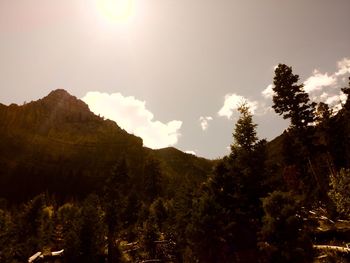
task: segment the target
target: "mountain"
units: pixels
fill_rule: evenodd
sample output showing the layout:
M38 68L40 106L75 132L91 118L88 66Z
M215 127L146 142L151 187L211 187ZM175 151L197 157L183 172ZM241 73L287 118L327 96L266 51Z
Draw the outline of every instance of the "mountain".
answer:
M142 139L128 133L112 121L104 119L92 113L84 102L71 95L67 91L60 89L52 92L43 98L20 106L15 104L7 106L0 103L0 197L17 200L23 200L44 191L56 194L63 198L75 196L84 196L92 191L99 191L106 177L121 158L125 158L128 164L130 175L134 180L137 189L141 187L144 163L149 155L153 155L161 159L163 169L167 176L172 176L180 179L191 178L196 182L202 181L213 165L211 161L185 154L177 150L166 154L161 150L156 151L143 147ZM186 164L179 169L174 169L173 162L180 153Z
M153 153L157 158L165 163L165 169L168 173L173 174L181 175L181 177L186 179L189 182L195 182L197 183L206 179L208 173L212 168L216 161L208 161L207 159L198 157L192 154L185 153L173 147L168 147L161 149L153 150ZM191 176L195 173L195 177Z

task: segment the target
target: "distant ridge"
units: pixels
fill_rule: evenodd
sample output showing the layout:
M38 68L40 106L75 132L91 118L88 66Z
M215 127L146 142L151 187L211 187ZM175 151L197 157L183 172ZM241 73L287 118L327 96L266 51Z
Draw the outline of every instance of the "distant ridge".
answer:
M161 150L156 151L143 147L142 138L129 134L118 126L115 122L101 118L90 111L88 105L63 89L58 89L51 92L42 99L21 105L12 104L8 106L0 104L0 197L16 200L23 200L42 192L47 191L58 195L65 199L71 196L84 196L93 191L98 191L105 177L110 173L117 162L122 158L126 158L130 171L130 175L134 180L135 188L142 188L142 180L145 159L150 155L155 156L162 161L164 171L167 175L181 181L185 178L191 178L191 181L200 182L211 169L212 163L205 159L191 156L174 149L173 151ZM180 154L186 165L174 170L174 162ZM197 162L203 163L202 168Z

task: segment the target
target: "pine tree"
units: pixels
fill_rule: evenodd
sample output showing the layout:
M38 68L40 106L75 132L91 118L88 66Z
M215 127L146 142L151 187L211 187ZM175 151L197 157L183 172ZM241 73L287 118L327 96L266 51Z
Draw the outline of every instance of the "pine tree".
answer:
M258 125L253 122L253 116L247 103L243 103L238 109L240 116L235 126L235 129L233 135L234 142L231 146L231 152L229 160L230 180L232 181L231 186L235 196L239 197L240 201L236 203L245 204L238 210L247 217L249 213L252 216L258 214L259 201L258 197L262 195L261 188L261 183L264 178L264 168L266 145L266 140L258 140L256 129ZM225 185L231 185L226 182Z
M119 162L111 174L107 179L105 184L104 191L104 200L105 220L107 225L108 251L108 262L119 262L119 257L120 253L116 245L117 234L120 229L122 225L123 210L125 210L126 204L126 195L129 190L129 186L130 178L129 180L128 170L125 158L122 158Z
M229 157L226 157L218 163L212 175L201 188L199 193L199 197L194 199L193 204L192 219L187 228L188 238L191 248L194 253L201 262L232 262L238 259L237 251L251 249L255 249L256 243L256 235L261 215L261 211L260 198L264 195L261 187L265 171L264 165L266 144L265 140L258 141L256 130L257 125L253 123L252 115L247 104L242 104L238 109L241 115L236 124L233 135L234 141L231 147L232 151Z
M80 238L81 224L81 209L77 205L70 203L66 203L58 209L57 214L57 220L58 224L62 226L63 247L64 249L65 259L69 262L78 262L80 254L81 242Z
M298 75L293 74L292 68L284 64L279 64L275 70L274 83L273 92L274 90L273 103L273 107L276 113L283 116L284 119L290 119L290 128L288 132L288 136L284 136L284 140L283 144L285 165L294 170L300 175L299 189L299 193L303 192L308 198L307 202L311 202L319 197L322 192L320 180L315 172L312 158L316 150L315 143L315 128L312 126L317 122L316 113L316 103L310 101L308 93L305 92L303 84L298 84L299 79ZM327 109L322 104L322 111ZM327 114L325 110L324 113Z
M274 91L273 100L274 105L272 106L276 113L283 116L284 119L291 119L291 128L301 129L306 127L314 121L314 114L316 103L310 101L308 94L304 90L302 84L298 84L299 76L292 73L292 68L284 64L279 64L275 70L274 84L273 91Z
M330 177L330 189L328 193L330 197L336 206L337 210L338 213L346 218L350 218L350 195L349 197L350 189L350 169L341 169L339 173Z
M92 263L98 262L98 257L101 253L103 251L104 235L102 220L102 210L100 204L99 199L97 195L91 194L84 200L81 211L81 224L80 231L79 235L80 239L81 262Z
M16 224L14 231L15 235L14 237L15 241L15 248L17 256L21 260L27 260L28 255L32 255L36 252L41 250L41 245L40 232L43 223L42 219L43 211L45 205L44 196L42 195L38 195L27 203L26 203L18 214L15 220Z
M300 205L298 200L294 195L289 192L274 191L267 197L263 199L263 207L265 214L263 218L263 226L260 233L260 238L259 247L265 254L265 262L312 262L312 244L308 235L308 231L301 215Z
M240 114L240 117L237 122L235 126L235 130L233 134L234 142L235 143L231 145L231 149L233 152L237 150L237 148L241 148L247 151L252 151L255 144L258 140L256 130L257 124L253 123L252 115L250 111L250 109L247 103L246 102L239 106L238 110Z
M149 157L145 164L144 171L144 181L145 197L149 204L153 202L156 198L160 196L161 186L161 181L162 175L160 166L160 162L156 159L152 157Z
M143 225L141 240L143 247L149 259L155 259L156 255L156 245L155 240L156 242L159 238L160 233L156 223L151 216Z
M327 104L323 102L319 102L316 109L315 119L317 123L317 124L321 124L329 121L329 120L332 115L332 109L329 108L328 104Z

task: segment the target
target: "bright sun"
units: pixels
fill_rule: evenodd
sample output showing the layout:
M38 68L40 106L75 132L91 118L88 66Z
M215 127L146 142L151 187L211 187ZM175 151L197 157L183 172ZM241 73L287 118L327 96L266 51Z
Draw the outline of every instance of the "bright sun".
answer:
M128 21L131 17L133 12L133 4L134 0L98 0L98 6L100 10L105 17L112 22L124 22Z

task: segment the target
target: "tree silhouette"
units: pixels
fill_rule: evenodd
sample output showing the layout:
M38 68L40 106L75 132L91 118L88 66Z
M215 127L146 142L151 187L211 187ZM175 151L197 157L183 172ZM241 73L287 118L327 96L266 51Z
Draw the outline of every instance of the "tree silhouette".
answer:
M264 178L264 154L266 146L265 140L259 141L256 134L256 129L257 125L252 122L252 115L247 104L243 104L239 107L240 117L236 124L233 135L234 141L231 147L231 155L218 162L212 174L206 182L202 186L198 194L198 198L194 198L191 224L187 226L188 239L192 250L200 262L232 262L238 259L237 251L253 249L254 251L256 244L256 233L258 228L261 211L260 199L262 195L261 185Z
M242 148L247 151L252 151L253 149L254 144L258 141L256 130L257 124L253 123L252 114L250 113L250 109L247 103L245 101L243 104L239 106L238 110L240 114L240 117L237 122L235 126L235 130L233 134L234 142L231 146L231 150L234 151L238 148Z
M292 68L284 64L279 64L275 70L274 84L273 91L274 91L273 100L274 105L272 106L276 113L283 116L284 119L291 119L291 127L294 128L301 129L306 127L314 121L314 112L316 103L310 101L308 94L304 90L302 84L298 84L299 76L292 73Z

